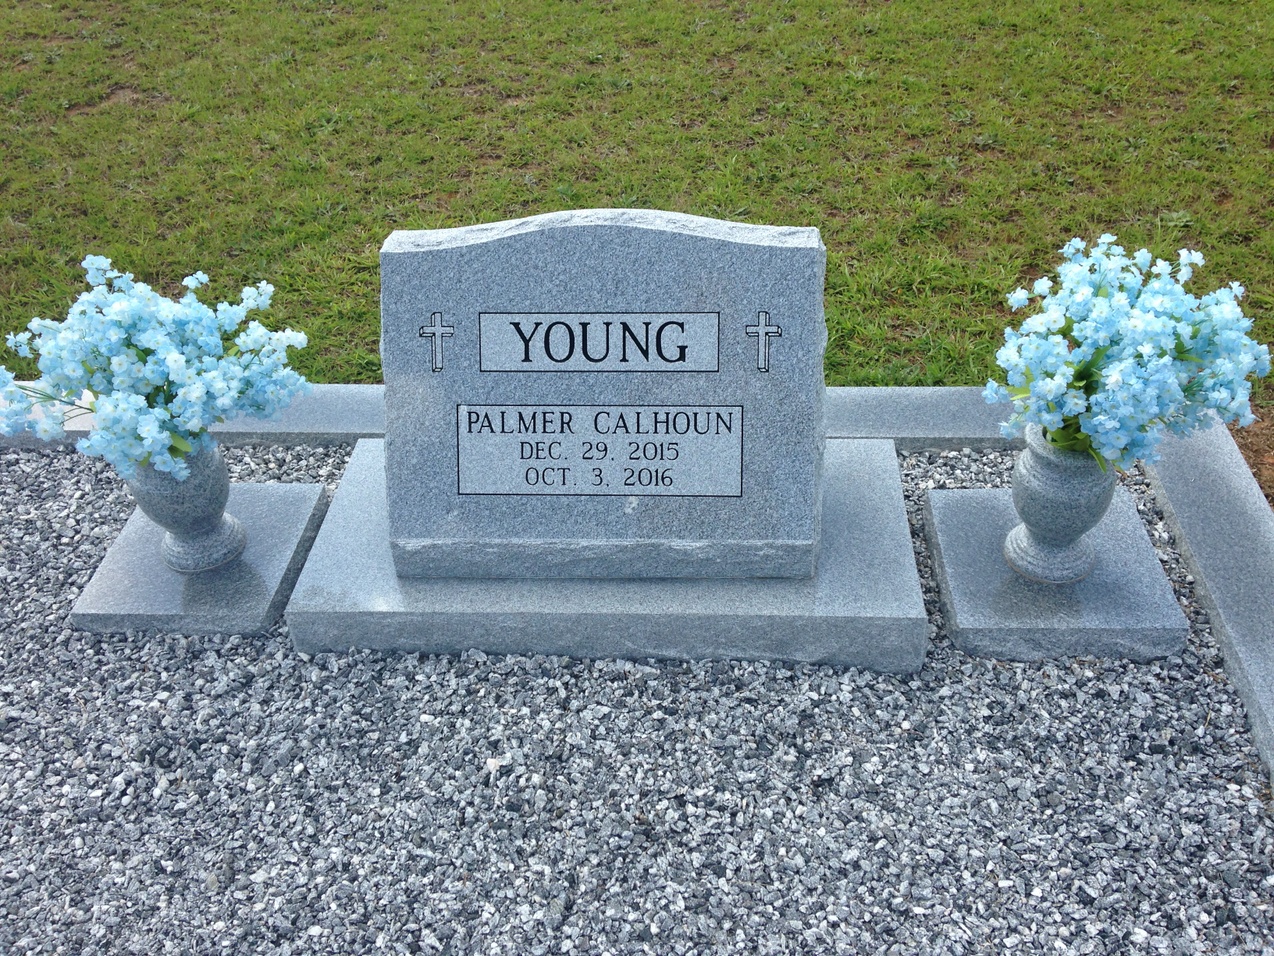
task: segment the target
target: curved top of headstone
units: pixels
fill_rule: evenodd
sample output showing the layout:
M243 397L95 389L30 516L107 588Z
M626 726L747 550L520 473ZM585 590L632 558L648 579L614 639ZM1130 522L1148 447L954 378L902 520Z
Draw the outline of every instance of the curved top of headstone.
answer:
M382 247L382 252L416 252L458 247L491 242L523 234L566 228L598 226L662 231L742 244L821 249L822 244L818 229L811 227L790 227L748 224L721 220L675 212L637 209L585 209L542 214L519 219L461 227L425 230L401 230L392 232Z

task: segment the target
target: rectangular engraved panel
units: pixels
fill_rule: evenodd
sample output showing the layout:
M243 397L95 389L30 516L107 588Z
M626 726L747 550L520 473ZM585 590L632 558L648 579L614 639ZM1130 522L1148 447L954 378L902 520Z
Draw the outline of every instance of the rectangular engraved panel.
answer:
M496 313L483 311L478 315L480 371L492 372L716 372L719 367L719 312Z
M697 497L740 497L742 493L743 406L665 405L457 405L457 479L459 495L668 496Z

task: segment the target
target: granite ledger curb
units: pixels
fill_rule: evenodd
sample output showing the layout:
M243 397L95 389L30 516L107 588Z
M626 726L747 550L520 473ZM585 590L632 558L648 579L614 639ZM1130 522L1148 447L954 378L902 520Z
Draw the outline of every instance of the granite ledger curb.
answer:
M1217 426L1186 437L1165 440L1162 459L1146 471L1186 561L1194 570L1198 597L1209 614L1221 648L1226 671L1248 709L1249 724L1267 771L1274 774L1274 514L1227 429Z
M1166 440L1161 461L1147 470L1196 578L1225 656L1227 672L1245 701L1251 728L1268 773L1274 766L1274 590L1274 515L1226 429L1215 427L1187 438ZM970 447L1021 447L1001 437L998 426L1003 410L984 404L978 387L828 388L824 408L828 438L891 438L902 452ZM318 385L274 420L237 419L215 427L223 444L351 442L384 436L384 389L377 385ZM38 441L31 436L0 437L0 446L28 446ZM72 439L83 433L83 423L69 434Z

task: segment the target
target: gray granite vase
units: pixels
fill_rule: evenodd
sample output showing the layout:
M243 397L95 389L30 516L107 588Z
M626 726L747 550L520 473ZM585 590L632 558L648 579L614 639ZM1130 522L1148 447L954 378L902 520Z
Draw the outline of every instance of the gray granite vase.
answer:
M183 574L192 574L217 568L237 558L246 547L246 533L238 520L224 512L229 496L229 477L220 446L214 443L187 457L191 473L183 480L178 480L169 473L157 471L149 465L140 466L135 477L125 482L141 510L153 521L167 531L162 548L163 561L173 570Z
M1004 556L1010 567L1025 578L1044 583L1063 584L1080 581L1091 572L1097 559L1093 546L1085 538L1086 533L1098 524L1110 505L1116 481L1116 469L1109 465L1104 472L1088 452L1059 449L1048 442L1040 426L1031 426L1026 433L1026 448L1019 456L1012 475L1012 500L1022 523L1011 529L1004 543Z

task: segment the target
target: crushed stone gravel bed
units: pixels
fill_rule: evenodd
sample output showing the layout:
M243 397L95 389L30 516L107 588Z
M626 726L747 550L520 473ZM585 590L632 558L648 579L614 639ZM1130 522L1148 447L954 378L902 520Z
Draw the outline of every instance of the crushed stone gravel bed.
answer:
M9 953L448 953L1269 953L1274 945L1274 807L1243 712L1183 563L1142 475L1124 476L1193 628L1185 653L1150 665L1081 659L1022 665L967 658L945 638L920 522L926 489L1007 484L1012 455L971 451L901 457L912 533L934 635L925 669L904 678L823 666L746 662L579 661L541 657L296 654L281 622L266 636L92 635L68 627L66 615L132 508L126 489L109 467L64 449L0 450L0 581L0 950ZM227 448L233 479L337 482L350 448Z

